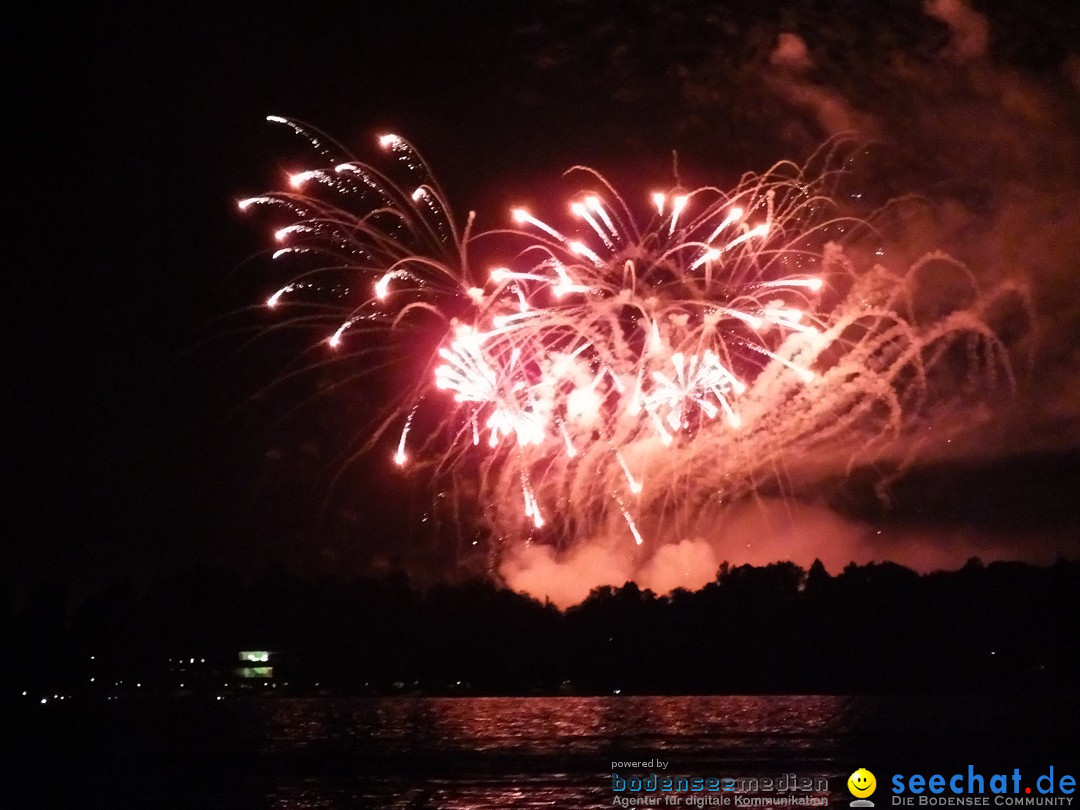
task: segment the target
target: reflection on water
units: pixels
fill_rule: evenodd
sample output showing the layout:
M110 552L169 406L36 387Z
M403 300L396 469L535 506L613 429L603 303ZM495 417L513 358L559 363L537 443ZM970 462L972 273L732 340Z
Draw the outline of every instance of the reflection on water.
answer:
M722 754L748 761L774 747L792 752L805 751L849 731L851 698L830 696L523 698L429 698L369 700L288 700L254 701L242 705L250 720L266 729L265 746L267 751L296 751L333 742L334 747L360 754L500 753L539 757L579 754L666 752L689 756L699 755L705 743L716 745L711 757Z
M669 774L693 776L775 776L785 773L828 778L835 804L848 802L843 781L854 768L870 762L895 769L962 764L982 756L1019 762L1018 753L1033 754L1034 739L1046 739L1047 717L1060 718L1061 707L989 698L882 698L835 696L737 696L721 697L520 698L254 701L235 707L255 726L265 730L259 744L267 755L318 764L315 782L272 779L265 792L277 807L469 808L494 807L596 808L612 806L612 761L661 758L671 763ZM1008 751L1008 741L1025 740L1018 750Z
M957 697L745 696L729 697L396 698L392 699L299 698L161 701L75 706L26 716L9 760L36 802L11 806L128 806L418 809L537 808L570 809L612 807L611 775L614 761L661 759L669 763L667 775L694 777L777 777L783 774L827 778L834 808L847 808L844 781L860 765L878 773L953 772L972 763L985 770L1071 765L1080 731L1077 698ZM100 798L98 804L58 803L57 796Z
M661 758L669 762L672 775L777 775L781 765L802 775L831 776L848 765L837 761L840 743L852 734L852 698L813 695L809 697L721 697L520 698L353 700L291 700L252 702L242 706L248 721L267 730L261 745L267 754L354 763L357 771L313 784L277 784L267 790L276 807L470 808L491 807L595 808L612 806L612 761Z

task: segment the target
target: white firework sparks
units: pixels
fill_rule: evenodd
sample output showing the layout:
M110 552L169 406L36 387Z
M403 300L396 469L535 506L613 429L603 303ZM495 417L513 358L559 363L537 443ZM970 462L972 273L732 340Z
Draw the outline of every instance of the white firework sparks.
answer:
M556 221L517 207L509 212L510 228L479 232L458 228L436 181L417 151L401 136L386 134L377 142L407 176L402 184L374 166L351 158L291 175L291 190L242 200L241 209L263 204L289 212L290 222L276 229L277 257L319 257L317 266L268 296L266 307L284 311L323 277L349 285L348 309L327 327L326 342L332 351L347 352L354 341L370 349L365 330L399 333L420 322L429 335L433 318L445 335L431 356L409 360L426 370L400 398L400 406L372 439L394 429L393 460L410 467L419 406L440 411L439 427L415 445L435 457L436 476L478 476L481 506L498 538L545 537L572 543L573 537L620 530L633 546L648 545L650 530L678 510L692 510L709 499L739 497L793 463L821 454L854 456L898 431L927 397L928 365L949 363L945 347L962 335L986 368L1007 369L1006 353L977 310L966 309L928 323L899 314L919 267L895 276L879 266L859 273L836 241L866 225L837 215L829 192L834 173L782 163L726 192L713 188L653 192L644 223L599 175L579 167L584 184ZM500 266L476 267L471 261L480 239L504 255ZM293 121L283 121L326 153L326 138Z

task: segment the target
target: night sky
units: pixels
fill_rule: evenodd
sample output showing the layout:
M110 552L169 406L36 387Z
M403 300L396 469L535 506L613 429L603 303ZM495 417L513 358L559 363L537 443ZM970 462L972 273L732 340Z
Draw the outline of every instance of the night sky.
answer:
M936 232L919 234L966 261L988 280L1023 279L1030 287L1039 333L1018 370L1018 393L988 406L997 414L956 450L927 454L894 486L889 510L850 482L821 496L832 513L888 529L900 545L962 535L973 551L992 534L997 552L1035 560L1076 546L1075 494L1080 491L1080 219L1080 8L1074 3L976 2L977 15L924 14L918 2L583 2L560 0L551 3L233 4L195 12L180 5L108 11L51 9L26 12L13 29L18 61L6 162L18 178L8 204L8 390L18 416L8 416L9 519L0 564L14 579L66 576L83 588L128 571L145 576L201 561L253 569L275 561L295 569L352 572L398 564L446 572L458 555L455 544L432 542L419 526L428 492L386 475L384 458L347 462L374 392L292 413L303 390L285 388L260 396L306 346L289 338L247 342L266 323L247 309L275 288L266 260L252 257L267 246L265 227L237 214L236 199L280 186L284 172L303 167L304 145L264 120L271 113L307 121L363 154L386 128L409 136L435 168L459 214L471 209L493 227L513 201L551 198L570 164L592 164L628 190L670 182L674 149L685 179L725 185L784 156L802 160L829 134L858 127L884 156L870 171L879 194L921 193L941 207Z

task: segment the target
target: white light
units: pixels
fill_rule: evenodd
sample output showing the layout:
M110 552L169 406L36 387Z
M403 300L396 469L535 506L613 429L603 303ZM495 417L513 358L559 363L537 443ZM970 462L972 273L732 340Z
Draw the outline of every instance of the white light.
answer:
M308 170L292 174L289 178L289 184L295 189L299 189L309 180L319 175L321 171L317 170Z
M717 249L711 249L706 252L694 262L691 264L690 269L695 270L701 265L707 262L713 261L721 256L721 251Z
M375 285L375 291L376 297L380 300L385 300L388 294L388 287L393 273L387 273L378 280Z
M672 201L672 214L668 230L669 235L673 234L678 219L688 199L686 195L676 195Z
M573 253L584 256L590 260L595 265L599 267L603 266L602 261L598 255L582 242L578 241L573 241L568 244L569 248Z

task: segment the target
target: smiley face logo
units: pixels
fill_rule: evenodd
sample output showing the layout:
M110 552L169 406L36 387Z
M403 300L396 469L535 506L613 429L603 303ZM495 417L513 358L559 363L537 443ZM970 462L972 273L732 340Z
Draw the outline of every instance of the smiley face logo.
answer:
M848 788L852 795L858 798L866 798L873 794L876 788L876 779L873 773L864 768L859 768L849 776L847 783Z

